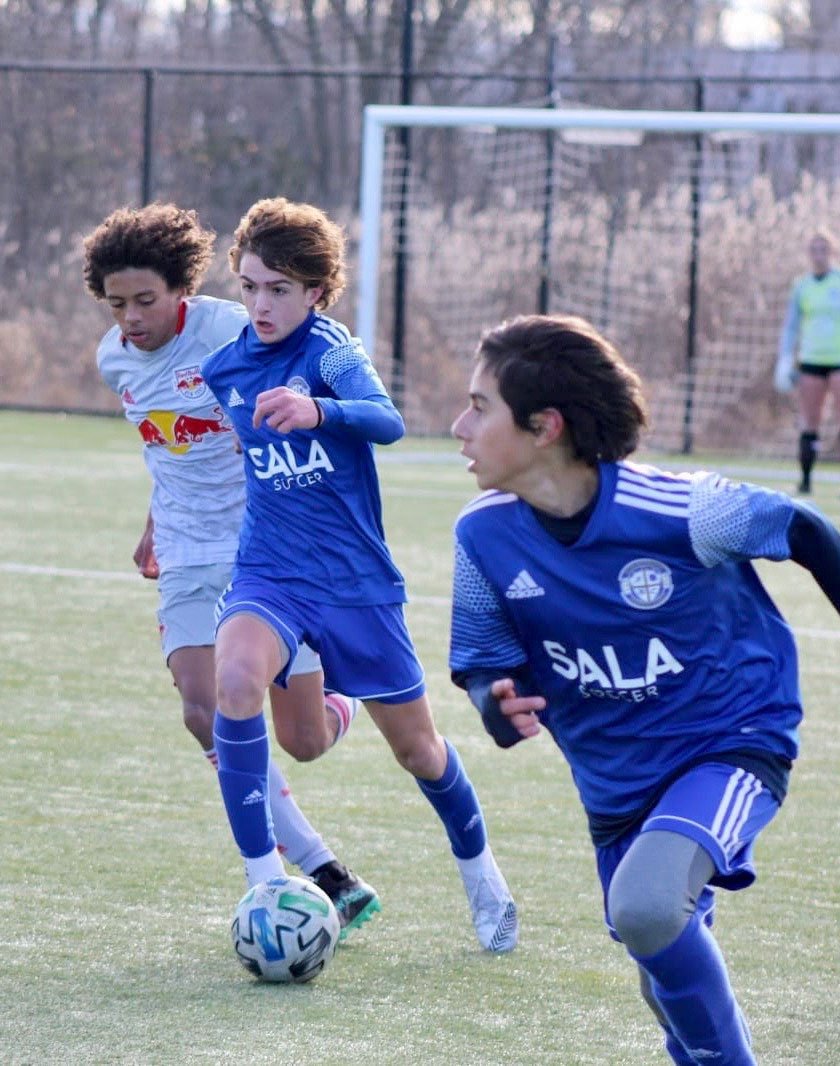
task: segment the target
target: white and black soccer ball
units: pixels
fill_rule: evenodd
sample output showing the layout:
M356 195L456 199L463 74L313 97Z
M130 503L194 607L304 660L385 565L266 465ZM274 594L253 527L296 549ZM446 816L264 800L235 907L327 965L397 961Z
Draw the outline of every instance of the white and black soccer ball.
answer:
M302 983L311 980L324 970L334 955L339 941L340 924L337 912L331 900L313 881L293 875L283 875L251 887L237 904L231 927L231 935L234 949L242 965L257 978L269 982Z

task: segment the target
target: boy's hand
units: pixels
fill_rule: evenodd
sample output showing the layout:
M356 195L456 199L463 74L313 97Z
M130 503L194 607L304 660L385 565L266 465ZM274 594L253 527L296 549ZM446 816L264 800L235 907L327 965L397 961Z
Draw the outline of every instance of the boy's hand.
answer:
M321 411L314 399L303 395L285 386L280 386L260 393L257 397L253 418L253 424L256 429L263 423L281 433L288 433L295 429L314 429L322 422Z
M159 577L160 572L153 546L153 529L150 523L143 534L133 555L133 560L144 578L155 580Z
M513 678L501 678L491 684L491 692L498 702L501 711L509 720L512 726L524 737L531 737L539 734L541 726L535 712L545 709L546 701L543 696L517 696Z

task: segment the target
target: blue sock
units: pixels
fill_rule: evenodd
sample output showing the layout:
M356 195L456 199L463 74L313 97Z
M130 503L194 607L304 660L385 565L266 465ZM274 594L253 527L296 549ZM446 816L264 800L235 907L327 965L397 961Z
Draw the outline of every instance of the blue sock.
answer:
M445 740L448 759L442 778L436 781L415 778L420 789L432 805L444 824L454 855L460 859L474 858L484 850L487 838L483 814L475 791L468 777L458 754L449 741Z
M696 1066L696 1060L690 1056L676 1036L668 1029L663 1027L665 1032L665 1048L673 1062L679 1066Z
M676 941L653 956L632 956L651 978L652 990L671 1028L694 1060L713 1063L717 1066L756 1066L745 1025L731 986L723 957L712 933L695 913Z
M261 857L277 847L268 804L268 779L269 741L263 714L244 720L228 719L217 710L214 721L214 738L218 759L218 778L232 833L242 855L247 858Z

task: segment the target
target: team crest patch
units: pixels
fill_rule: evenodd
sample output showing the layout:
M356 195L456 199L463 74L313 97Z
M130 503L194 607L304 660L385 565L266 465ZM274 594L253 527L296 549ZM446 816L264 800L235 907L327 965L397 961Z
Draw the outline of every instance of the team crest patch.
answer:
M648 558L641 558L632 561L624 566L618 576L619 584L622 597L629 606L641 610L652 610L665 604L670 598L673 592L673 578L670 568L660 561Z
M178 394L187 398L196 400L201 398L209 391L200 372L199 364L189 367L179 368L174 371L175 387Z
M303 377L296 375L291 378L287 383L287 387L298 394L305 396L311 396L311 389L309 384Z

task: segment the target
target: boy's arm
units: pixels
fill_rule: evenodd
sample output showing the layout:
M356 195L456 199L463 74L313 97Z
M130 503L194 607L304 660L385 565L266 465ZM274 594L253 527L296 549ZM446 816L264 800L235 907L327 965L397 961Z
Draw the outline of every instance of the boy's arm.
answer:
M353 435L376 444L390 444L401 438L405 432L404 420L390 398L374 366L358 340L330 349L321 356L319 369L323 382L335 397L318 397L317 402L323 413L323 422L331 426L339 425L345 428Z
M493 587L459 538L456 530L455 559L453 583L451 637L449 661L453 683L467 690L471 702L478 709L485 729L500 747L509 747L540 729L533 713L545 708L545 700L539 695L517 696L517 690L522 693L535 692L525 652Z
M160 573L154 550L153 540L154 530L152 515L150 510L147 515L146 524L143 533L133 554L133 560L143 577L153 580L157 579Z
M325 383L336 397L310 397L283 386L261 392L256 398L253 422L256 429L263 423L281 433L287 433L295 429L317 430L321 425L342 426L355 436L375 444L389 444L401 438L405 431L403 419L393 404L375 370L363 350L352 345L326 351L321 358L320 374Z
M836 610L840 613L840 532L825 516L803 503L791 500L794 510L788 530L788 541L791 559L809 571Z
M689 529L692 546L698 560L706 566L713 566L728 561L741 561L764 558L776 561L792 560L807 569L835 608L840 614L840 531L816 509L785 494L745 483L736 483L717 475L706 474L698 476L693 485L689 513Z

